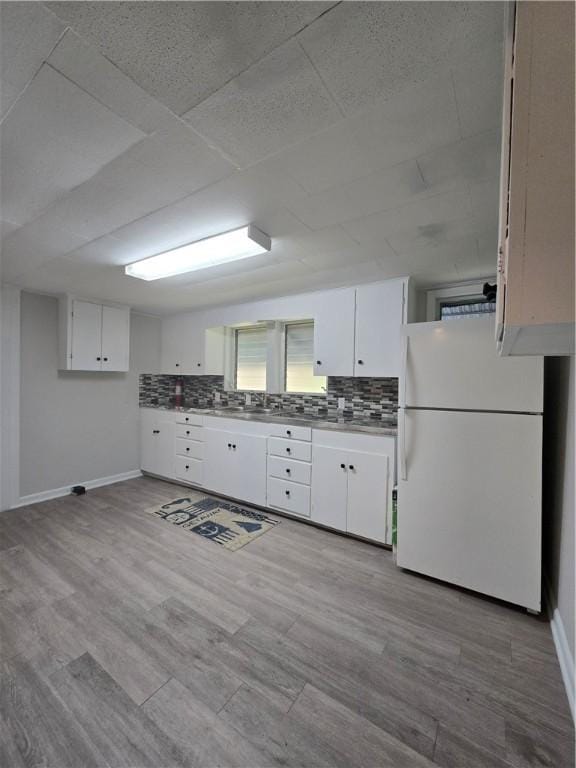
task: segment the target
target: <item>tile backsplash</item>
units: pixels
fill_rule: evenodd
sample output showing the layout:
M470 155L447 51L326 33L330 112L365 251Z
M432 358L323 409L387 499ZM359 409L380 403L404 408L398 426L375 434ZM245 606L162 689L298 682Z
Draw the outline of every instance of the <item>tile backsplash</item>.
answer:
M376 378L328 377L326 394L275 394L251 393L252 404L262 404L265 399L267 405L314 415L333 415L337 413L338 398L345 398L344 416L378 420L395 421L398 402L398 378ZM140 374L140 406L173 405L176 382L180 378L183 384L183 402L186 407L215 407L217 392L220 397L220 405L242 405L245 401L245 392L224 391L224 376L187 376Z

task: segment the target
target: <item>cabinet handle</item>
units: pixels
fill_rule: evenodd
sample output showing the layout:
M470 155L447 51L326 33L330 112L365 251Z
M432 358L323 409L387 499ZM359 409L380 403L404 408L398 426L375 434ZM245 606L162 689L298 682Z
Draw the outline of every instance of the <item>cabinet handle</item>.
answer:
M285 493L286 496L290 496L290 491L288 490L286 490Z
M354 465L349 465L349 469L353 471L354 471L355 468Z
M197 364L198 367L201 367L201 363L199 361Z
M356 362L360 365L363 365L364 363L365 362L361 359L360 359Z
M291 469L288 468L284 471L288 474L292 473L291 472Z
M103 361L107 361L106 362L109 360L107 359L109 358L105 357L104 356Z
M185 469L188 470L189 469L189 465L185 465Z
M286 433L289 437L292 433L291 430L286 430Z
M98 361L101 361L101 357L96 357L97 362Z
M189 452L190 450L190 448L188 447L186 447L186 451Z
M235 445L237 444L233 444L232 447L234 450L235 450L237 446Z
M346 465L343 463L341 463L340 466L344 471L346 469Z
M189 435L190 433L189 429L188 431L187 429L186 434Z
M230 450L232 448L232 444L230 443L228 443L227 446Z
M316 363L318 365L322 365L322 361L321 360L317 360Z
M289 455L291 452L291 448L287 447L286 450L286 451Z
M189 421L189 417L185 417L185 422L188 422Z
M179 363L175 363L175 367L179 367L181 365Z

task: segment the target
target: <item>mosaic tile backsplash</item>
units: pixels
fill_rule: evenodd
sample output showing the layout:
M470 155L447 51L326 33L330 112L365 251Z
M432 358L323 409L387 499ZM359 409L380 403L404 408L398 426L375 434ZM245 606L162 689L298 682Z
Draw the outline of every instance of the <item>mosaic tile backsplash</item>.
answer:
M335 415L338 411L338 398L345 398L344 416L382 420L395 423L398 403L398 378L372 378L328 377L326 394L275 394L251 393L252 404L264 404L265 400L267 406L293 410L309 415ZM224 376L185 376L140 374L140 406L169 406L174 404L174 395L177 378L181 378L183 383L183 401L185 407L213 407L217 405L215 395L220 394L219 405L242 405L246 402L244 392L224 391Z

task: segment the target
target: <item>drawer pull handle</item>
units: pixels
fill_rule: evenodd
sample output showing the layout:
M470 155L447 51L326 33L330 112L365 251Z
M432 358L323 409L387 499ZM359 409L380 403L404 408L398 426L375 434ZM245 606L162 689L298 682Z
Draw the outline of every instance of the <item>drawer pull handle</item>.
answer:
M290 474L291 473L291 469L287 468L285 469L287 470L285 470L287 474Z
M186 447L186 451L189 452L190 451L190 447Z
M286 430L286 433L289 437L292 433L291 430Z
M197 365L199 367L201 367L201 362L198 362Z
M321 365L322 363L322 361L321 360L317 360L316 363L317 365Z
M185 465L185 469L188 470L189 469L189 465Z
M175 363L175 367L179 367L181 365L179 363Z
M289 455L291 452L291 448L287 447L286 450L286 451Z
M349 465L349 469L353 471L355 469L354 465Z
M290 496L290 491L288 490L285 491L286 496Z
M187 429L186 434L189 435L190 433L189 429L188 431Z
M187 417L185 417L185 422L188 422L189 420L189 418Z
M346 469L346 465L343 463L341 463L340 466L344 471Z

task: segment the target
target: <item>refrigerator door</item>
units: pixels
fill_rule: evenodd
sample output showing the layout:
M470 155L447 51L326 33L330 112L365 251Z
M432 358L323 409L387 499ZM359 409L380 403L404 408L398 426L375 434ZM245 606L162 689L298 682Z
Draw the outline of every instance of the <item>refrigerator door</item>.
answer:
M399 389L400 405L410 407L539 413L543 408L543 357L499 357L494 339L494 321L490 318L481 318L429 323L417 323L404 326L402 332L404 336L404 362Z
M538 611L540 607L541 572L541 495L542 417L529 415L405 410L400 412L399 425L400 478L398 485L398 531L397 562L399 566Z

